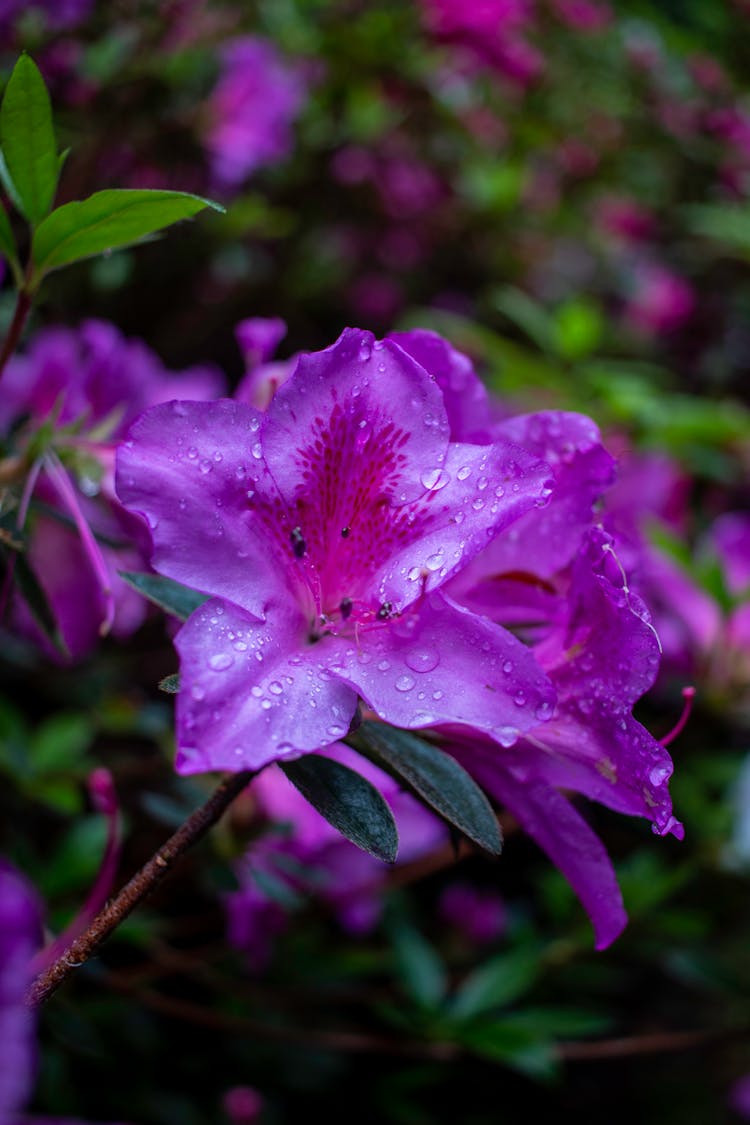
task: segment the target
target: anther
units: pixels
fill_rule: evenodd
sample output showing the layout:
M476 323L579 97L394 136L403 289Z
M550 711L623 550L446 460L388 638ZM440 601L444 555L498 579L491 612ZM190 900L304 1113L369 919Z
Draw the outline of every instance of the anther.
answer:
M351 527L347 526L341 529L341 537L345 539L348 538L351 532Z
M292 531L290 537L292 549L296 558L300 559L305 556L307 549L306 543L302 531L301 527L297 526Z
M376 614L377 619L382 620L388 620L394 613L392 602L383 602L378 610Z
M342 620L347 620L352 611L353 603L351 597L344 597L341 602L339 607Z

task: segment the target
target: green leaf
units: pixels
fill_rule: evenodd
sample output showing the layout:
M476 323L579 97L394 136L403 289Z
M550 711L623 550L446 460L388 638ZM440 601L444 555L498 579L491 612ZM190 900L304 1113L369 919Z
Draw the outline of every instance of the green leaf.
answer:
M218 204L195 195L174 191L150 189L113 189L98 192L82 201L68 203L57 209L38 227L33 238L32 253L36 284L49 272L76 261L137 242L174 223L191 217L208 207L218 211L225 210Z
M59 168L49 95L41 74L30 57L24 53L18 60L9 79L0 108L0 141L4 158L6 175L11 181L14 191L10 193L19 204L23 214L34 227L50 212L58 182Z
M398 848L398 836L396 826L390 809L378 790L359 774L338 762L315 754L309 754L295 761L278 763L288 778L316 810L346 838L368 853L390 864L395 860Z
M35 733L29 748L30 759L35 772L42 773L70 770L81 764L94 739L95 730L89 717L79 712L61 712L43 723Z
M165 577L146 573L119 571L119 575L124 581L149 600L163 610L184 621L201 605L208 600L208 596Z
M455 996L451 1008L453 1018L464 1020L472 1018L491 1009L509 1004L529 989L539 973L539 953L532 949L521 949L494 957L481 966L466 979Z
M364 743L368 756L378 765L405 782L415 794L470 839L491 854L499 855L502 849L502 839L497 819L485 794L460 764L443 751L410 733L373 722L365 722L356 730L357 739Z
M555 1077L559 1070L560 1063L553 1044L545 1037L537 1034L517 1021L511 1015L499 1020L467 1026L461 1029L458 1039L465 1047L486 1058L501 1062L512 1068L537 1079L548 1080Z
M180 690L180 680L179 673L174 673L166 676L161 679L158 685L159 689L160 690L168 694L178 694Z
M438 1010L445 997L447 989L447 974L441 959L433 946L429 944L418 930L404 916L391 920L388 928L402 983L411 998L423 1008L432 1011Z

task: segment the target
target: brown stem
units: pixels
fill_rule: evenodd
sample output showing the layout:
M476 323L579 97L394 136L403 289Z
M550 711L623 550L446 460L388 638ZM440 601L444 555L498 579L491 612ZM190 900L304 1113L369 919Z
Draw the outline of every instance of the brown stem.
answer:
M8 332L0 353L0 377L7 362L14 352L19 342L28 315L31 308L31 296L22 288L18 293L15 310Z
M193 813L190 817L96 917L86 931L73 941L53 963L40 973L29 990L27 1001L30 1006L37 1006L46 1000L63 982L72 970L85 963L112 932L161 881L174 861L205 835L208 830L217 822L230 804L248 784L254 775L253 771L244 771L226 778L202 806Z

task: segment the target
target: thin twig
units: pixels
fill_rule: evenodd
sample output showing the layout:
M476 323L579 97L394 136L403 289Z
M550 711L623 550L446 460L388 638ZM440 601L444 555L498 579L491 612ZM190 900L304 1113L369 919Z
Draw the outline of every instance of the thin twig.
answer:
M206 834L219 819L230 804L248 784L254 775L253 771L243 771L225 779L208 799L175 833L97 916L85 932L69 945L57 959L39 975L30 988L27 999L30 1006L38 1006L56 990L73 970L86 962L96 951L101 944L133 910L162 880L176 860Z

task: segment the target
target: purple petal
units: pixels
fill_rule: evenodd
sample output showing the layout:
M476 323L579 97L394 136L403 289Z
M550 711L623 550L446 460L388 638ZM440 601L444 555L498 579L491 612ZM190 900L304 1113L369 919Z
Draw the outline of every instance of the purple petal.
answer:
M712 526L710 535L717 550L724 568L728 587L731 594L737 596L747 591L750 586L750 514L743 512L731 512L719 517Z
M155 543L152 564L160 573L206 593L229 598L260 618L267 600L284 591L289 578L285 557L275 558L276 545L257 499L273 490L264 469L259 441L260 415L250 407L225 400L212 403L172 402L148 410L132 427L129 439L118 449L116 487L122 503L146 517Z
M196 610L174 639L180 656L181 689L177 701L178 753L176 767L183 774L216 770L259 769L271 761L297 752L314 750L340 738L347 732L357 704L356 693L328 672L321 650L326 644L310 645L307 640L308 625L292 599L286 598L282 603L266 605L267 615L264 625L231 603L214 598Z
M487 792L506 807L561 871L573 888L590 917L594 928L596 949L604 949L616 939L625 927L627 919L613 867L604 846L582 817L558 791L539 780L518 779L510 769L504 767L505 753L499 751L496 756L484 747L457 747L451 744L450 749Z
M320 352L300 355L293 378L280 388L269 409L262 439L263 451L271 473L283 497L291 507L297 498L319 494L319 513L328 533L338 537L343 526L353 526L363 502L368 506L373 496L401 505L424 493L423 474L442 467L447 449L448 423L440 390L421 367L390 341L376 341L371 333L347 328L334 345Z
M388 338L396 343L423 367L436 381L442 392L449 421L452 441L486 444L493 440L492 425L493 408L485 386L475 373L471 360L438 334L427 330L417 329L412 331L390 333Z
M0 859L0 1120L4 1123L15 1120L15 1114L23 1108L31 1090L36 1055L34 1018L25 1001L25 995L30 979L30 962L40 943L41 929L41 910L32 889L12 866Z
M563 569L576 555L582 538L591 524L593 506L613 480L615 461L602 445L598 427L584 415L553 411L510 418L495 427L496 436L516 443L550 466L554 479L554 490L549 504L543 508L533 509L516 522L507 535L494 541L479 564L477 574L495 575L520 570L532 572L539 578L548 578Z
M451 603L437 593L426 597L413 611L386 627L361 633L356 650L352 645L341 652L341 662L330 665L335 675L355 687L382 719L402 728L413 729L445 723L466 724L489 734L507 747L522 733L553 712L554 692L529 649L503 629Z

